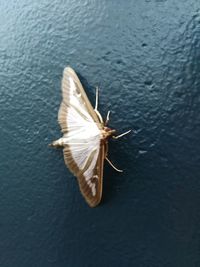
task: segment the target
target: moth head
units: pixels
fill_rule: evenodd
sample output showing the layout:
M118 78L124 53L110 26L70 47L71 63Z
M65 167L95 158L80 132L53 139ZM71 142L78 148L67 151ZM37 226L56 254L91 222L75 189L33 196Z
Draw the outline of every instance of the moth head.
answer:
M112 136L115 135L116 132L117 131L106 126L104 126L103 133L103 135L104 139L108 139L107 138Z

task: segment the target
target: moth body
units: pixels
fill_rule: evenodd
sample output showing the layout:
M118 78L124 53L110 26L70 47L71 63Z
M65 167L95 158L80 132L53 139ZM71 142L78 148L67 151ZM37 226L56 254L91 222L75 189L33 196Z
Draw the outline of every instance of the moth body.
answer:
M108 128L109 127L104 126L102 130L100 130L94 131L94 129L88 128L87 131L80 133L80 137L83 138L85 144L88 137L89 139L94 138L94 139L98 137L98 134L100 139L101 144L102 144L108 141L108 139L112 137L116 132L116 130ZM68 145L70 145L70 135L66 134L64 134L63 137L60 138L54 141L50 144L50 146L57 147L64 147Z
M111 137L115 135L116 131L117 130L112 129L108 128L110 127L104 126L102 132L102 137L103 141L105 138L106 140Z

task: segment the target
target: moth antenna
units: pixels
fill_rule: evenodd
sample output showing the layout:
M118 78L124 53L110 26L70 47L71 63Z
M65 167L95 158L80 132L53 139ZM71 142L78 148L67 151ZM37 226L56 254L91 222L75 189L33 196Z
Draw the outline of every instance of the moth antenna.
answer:
M110 119L110 111L108 111L105 123L105 127L107 125Z
M123 170L121 170L115 167L111 161L106 157L105 159L106 159L113 169L114 169L118 172L123 172Z
M127 134L131 132L133 130L130 130L126 131L126 132L121 134L117 136L111 136L115 139L118 139Z
M95 106L95 110L97 110L98 106L99 90L98 85L96 88L96 99Z
M95 106L94 110L98 117L101 123L103 123L103 121L102 117L97 108L98 108L98 103L99 93L99 89L100 88L96 87L96 97Z

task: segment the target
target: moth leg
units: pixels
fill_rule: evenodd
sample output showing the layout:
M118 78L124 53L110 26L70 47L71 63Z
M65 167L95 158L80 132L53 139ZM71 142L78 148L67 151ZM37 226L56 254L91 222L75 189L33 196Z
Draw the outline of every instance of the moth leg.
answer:
M125 135L131 132L131 130L128 130L128 131L117 136L112 136L112 138L116 139L120 138Z
M113 169L114 169L118 172L123 172L123 170L121 170L115 167L111 161L106 157L105 159L106 159Z
M110 117L110 111L108 111L105 123L105 126L108 125L110 119L109 115Z
M100 88L96 87L96 96L95 109L96 111L98 108L98 103L99 93L99 89Z

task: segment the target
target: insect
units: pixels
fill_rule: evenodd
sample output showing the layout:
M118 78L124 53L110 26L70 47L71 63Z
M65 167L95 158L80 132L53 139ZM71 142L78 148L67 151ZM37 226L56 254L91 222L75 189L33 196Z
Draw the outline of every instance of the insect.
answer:
M129 133L130 130L120 135L116 136L116 130L108 128L109 117L110 111L108 111L106 120L104 122L98 110L98 87L96 91L96 99L95 108L93 108L88 98L78 77L73 69L69 67L65 67L63 74L62 85L62 100L58 114L58 121L62 129L63 136L57 140L52 142L50 146L63 148L64 160L69 169L77 178L80 190L83 196L90 207L95 207L100 203L102 195L103 173L104 160L106 159L115 170L120 172L122 171L115 167L107 157L108 151L108 139L111 138L117 139Z

